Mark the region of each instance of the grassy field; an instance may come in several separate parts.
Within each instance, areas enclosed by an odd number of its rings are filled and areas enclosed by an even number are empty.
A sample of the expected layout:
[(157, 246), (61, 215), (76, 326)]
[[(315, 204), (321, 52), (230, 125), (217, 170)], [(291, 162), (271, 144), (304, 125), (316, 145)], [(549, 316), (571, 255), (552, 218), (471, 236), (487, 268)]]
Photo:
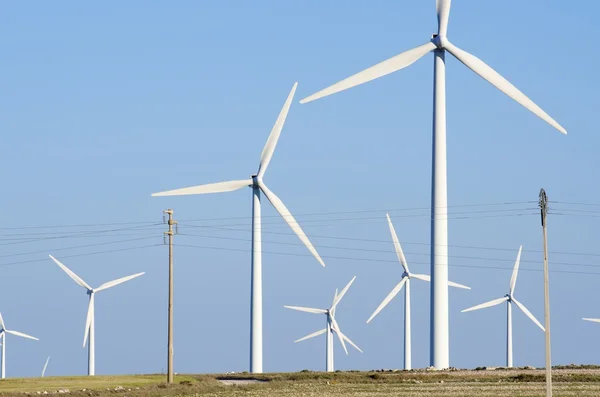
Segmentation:
[[(253, 375), (248, 374), (222, 375), (176, 375), (176, 385), (170, 386), (164, 385), (165, 375), (100, 376), (94, 377), (54, 377), (19, 379), (8, 379), (0, 381), (0, 395), (4, 396), (49, 394), (63, 394), (67, 389), (69, 396), (215, 396), (357, 396), (393, 396), (460, 397), (491, 396), (495, 397), (512, 396), (545, 396), (544, 385), (544, 372), (539, 370), (500, 370), (462, 371), (341, 372), (329, 374), (317, 372)], [(554, 396), (600, 396), (600, 369), (589, 368), (554, 369)], [(224, 384), (223, 380), (233, 380), (235, 384)], [(245, 381), (256, 382), (251, 384), (239, 384)]]

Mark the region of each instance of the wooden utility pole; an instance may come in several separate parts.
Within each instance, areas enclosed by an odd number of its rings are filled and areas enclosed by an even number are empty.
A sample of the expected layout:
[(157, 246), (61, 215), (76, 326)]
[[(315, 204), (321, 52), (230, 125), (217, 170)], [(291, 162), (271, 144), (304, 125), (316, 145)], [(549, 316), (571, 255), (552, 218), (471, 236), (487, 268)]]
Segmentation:
[(171, 384), (174, 382), (173, 361), (173, 234), (174, 236), (173, 227), (177, 222), (173, 220), (173, 209), (169, 209), (162, 212), (168, 215), (168, 224), (169, 230), (164, 234), (168, 236), (169, 252), (169, 267), (168, 310), (168, 352), (167, 375), (167, 383)]
[(546, 360), (546, 397), (552, 397), (552, 375), (551, 352), (550, 321), (549, 287), (548, 253), (547, 240), (547, 224), (548, 202), (547, 196), (545, 190), (541, 189), (539, 197), (539, 204), (541, 211), (541, 220), (543, 231), (544, 259), (544, 292), (545, 314), (545, 338)]

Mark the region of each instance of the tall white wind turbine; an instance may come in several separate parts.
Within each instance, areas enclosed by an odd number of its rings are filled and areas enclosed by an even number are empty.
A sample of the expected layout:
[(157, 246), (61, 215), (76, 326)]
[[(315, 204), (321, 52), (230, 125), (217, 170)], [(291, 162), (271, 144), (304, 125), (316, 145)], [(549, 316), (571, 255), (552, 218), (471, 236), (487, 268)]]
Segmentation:
[(449, 357), (448, 278), (447, 187), (446, 156), (446, 105), (445, 82), (445, 54), (448, 52), (470, 69), (488, 82), (561, 132), (566, 134), (566, 130), (507, 80), (478, 58), (452, 44), (447, 37), (448, 20), (450, 12), (451, 0), (437, 0), (438, 33), (433, 36), (431, 40), (422, 45), (395, 56), (320, 91), (300, 101), (306, 103), (370, 81), (397, 71), (409, 66), (430, 52), (434, 51), (434, 98), (433, 121), (432, 195), (431, 208), (432, 219), (431, 236), (431, 275), (432, 279), (431, 298), (431, 365), (438, 369), (449, 368)]
[(86, 321), (83, 345), (85, 347), (89, 336), (88, 353), (88, 375), (92, 376), (95, 375), (95, 295), (96, 293), (113, 287), (138, 277), (146, 273), (143, 272), (110, 281), (105, 283), (96, 288), (90, 286), (76, 274), (51, 255), (48, 256), (72, 279), (79, 285), (85, 289), (89, 297), (89, 303)]
[(335, 317), (336, 308), (356, 278), (356, 275), (342, 290), (338, 296), (338, 291), (336, 289), (332, 305), (329, 309), (321, 309), (292, 306), (283, 306), (286, 308), (294, 310), (316, 314), (326, 314), (326, 328), (317, 331), (295, 341), (296, 343), (319, 336), (326, 333), (326, 372), (334, 372), (333, 334), (336, 334), (346, 354), (348, 353), (346, 342), (362, 353), (361, 349), (344, 334), (341, 331)]
[[(400, 281), (382, 302), (367, 321), (368, 324), (405, 286), (405, 291), (404, 346), (404, 369), (408, 370), (412, 369), (411, 327), (410, 282), (412, 278), (429, 282), (432, 278), (428, 275), (416, 274), (409, 272), (408, 264), (402, 249), (394, 227), (388, 214), (386, 214), (390, 231), (397, 256), (404, 270), (404, 272)], [(470, 287), (449, 281), (448, 285), (453, 287), (470, 290)]]
[(323, 267), (325, 264), (304, 232), (285, 205), (266, 185), (263, 180), (264, 175), (272, 158), (290, 108), (298, 83), (295, 82), (269, 136), (261, 155), (258, 171), (248, 179), (214, 183), (151, 194), (154, 196), (171, 196), (229, 192), (248, 187), (252, 187), (252, 243), (251, 266), (251, 313), (250, 336), (250, 373), (263, 373), (262, 298), (262, 258), (261, 225), (261, 191), (284, 220)]
[(512, 305), (513, 303), (543, 331), (545, 331), (545, 329), (542, 325), (524, 305), (514, 298), (514, 294), (518, 273), (522, 249), (522, 245), (519, 249), (509, 286), (509, 293), (502, 297), (464, 310), (461, 312), (467, 312), (494, 306), (507, 302), (507, 339), (506, 362), (507, 367), (513, 367), (512, 320)]
[(17, 336), (34, 340), (40, 340), (37, 338), (17, 331), (9, 330), (6, 327), (2, 316), (0, 312), (0, 337), (2, 341), (1, 346), (2, 351), (1, 358), (2, 359), (1, 366), (1, 378), (5, 380), (6, 360), (6, 335), (11, 334)]

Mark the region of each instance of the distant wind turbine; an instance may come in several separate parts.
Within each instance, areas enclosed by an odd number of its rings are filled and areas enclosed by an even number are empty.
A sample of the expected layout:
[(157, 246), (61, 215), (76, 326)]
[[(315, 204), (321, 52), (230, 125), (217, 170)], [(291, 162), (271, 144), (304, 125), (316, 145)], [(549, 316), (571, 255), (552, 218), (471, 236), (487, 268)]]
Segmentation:
[(83, 344), (84, 348), (86, 344), (89, 336), (88, 355), (88, 375), (92, 376), (95, 375), (95, 312), (94, 308), (95, 294), (100, 291), (105, 290), (145, 274), (144, 272), (139, 273), (114, 280), (105, 283), (96, 288), (93, 288), (77, 275), (63, 264), (51, 255), (48, 256), (72, 279), (79, 285), (84, 288), (85, 288), (89, 297), (89, 303), (86, 321)]
[[(379, 306), (367, 321), (368, 324), (399, 292), (405, 285), (405, 308), (404, 312), (405, 316), (404, 323), (404, 369), (408, 370), (412, 369), (411, 344), (411, 316), (410, 293), (410, 281), (412, 278), (428, 282), (432, 281), (429, 275), (414, 274), (409, 271), (408, 264), (402, 249), (394, 227), (388, 214), (386, 214), (390, 231), (398, 259), (402, 265), (404, 270), (401, 280), (388, 295)], [(448, 281), (448, 285), (453, 287), (470, 290), (470, 287), (460, 284)]]
[(390, 58), (303, 99), (299, 103), (307, 103), (390, 74), (409, 66), (430, 52), (434, 51), (434, 89), (432, 154), (433, 152), (432, 178), (431, 225), (431, 277), (432, 281), (431, 294), (431, 365), (438, 369), (444, 369), (450, 367), (449, 350), (448, 278), (448, 221), (446, 154), (446, 129), (445, 54), (448, 52), (475, 73), (559, 131), (566, 134), (566, 130), (506, 79), (478, 58), (452, 44), (447, 37), (447, 33), (451, 4), (451, 0), (437, 0), (438, 33), (433, 35), (432, 39), (422, 45)]
[(297, 343), (326, 333), (326, 372), (334, 372), (333, 332), (337, 335), (340, 342), (347, 355), (348, 351), (345, 342), (347, 342), (356, 349), (362, 353), (362, 350), (344, 334), (341, 331), (335, 317), (336, 308), (356, 278), (356, 275), (342, 290), (339, 294), (336, 289), (333, 302), (329, 309), (320, 309), (292, 306), (283, 306), (286, 308), (294, 310), (316, 314), (326, 314), (326, 328), (317, 331), (295, 341)]
[(509, 293), (503, 297), (464, 310), (461, 312), (467, 312), (495, 306), (507, 302), (507, 339), (506, 362), (507, 367), (513, 367), (512, 318), (512, 305), (513, 303), (543, 331), (545, 331), (545, 329), (542, 325), (524, 305), (514, 298), (514, 294), (518, 273), (522, 249), (522, 245), (519, 249), (517, 257), (510, 282)]
[(262, 275), (261, 220), (261, 191), (292, 230), (322, 266), (325, 264), (304, 232), (282, 201), (264, 184), (263, 177), (271, 160), (292, 102), (298, 83), (295, 83), (292, 88), (282, 109), (272, 129), (262, 153), (257, 174), (253, 175), (248, 179), (214, 183), (151, 194), (154, 196), (171, 196), (229, 192), (241, 189), (245, 187), (251, 187), (253, 195), (252, 210), (252, 245), (251, 268), (251, 319), (250, 330), (251, 336), (250, 359), (250, 373), (263, 373), (263, 352), (262, 305)]
[(1, 347), (2, 349), (1, 378), (5, 380), (6, 358), (6, 335), (11, 334), (17, 336), (34, 340), (40, 340), (37, 338), (17, 331), (9, 330), (6, 327), (2, 316), (0, 312), (0, 336), (2, 339)]
[(41, 375), (41, 377), (44, 377), (45, 375), (46, 370), (50, 359), (50, 357), (49, 355), (44, 365)]

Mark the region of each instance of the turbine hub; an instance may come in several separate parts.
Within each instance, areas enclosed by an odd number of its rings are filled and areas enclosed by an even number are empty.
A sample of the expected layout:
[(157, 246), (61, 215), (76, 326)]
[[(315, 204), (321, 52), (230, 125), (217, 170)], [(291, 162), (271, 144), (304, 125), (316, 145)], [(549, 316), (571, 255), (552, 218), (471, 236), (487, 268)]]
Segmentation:
[(441, 36), (437, 34), (434, 34), (431, 40), (440, 50), (445, 48), (448, 41), (446, 36)]
[(253, 175), (251, 176), (252, 180), (252, 187), (258, 187), (260, 182), (262, 181), (262, 178), (258, 178), (260, 177), (257, 175)]
[(405, 271), (402, 276), (402, 278), (406, 277), (410, 279), (410, 275), (409, 273)]

